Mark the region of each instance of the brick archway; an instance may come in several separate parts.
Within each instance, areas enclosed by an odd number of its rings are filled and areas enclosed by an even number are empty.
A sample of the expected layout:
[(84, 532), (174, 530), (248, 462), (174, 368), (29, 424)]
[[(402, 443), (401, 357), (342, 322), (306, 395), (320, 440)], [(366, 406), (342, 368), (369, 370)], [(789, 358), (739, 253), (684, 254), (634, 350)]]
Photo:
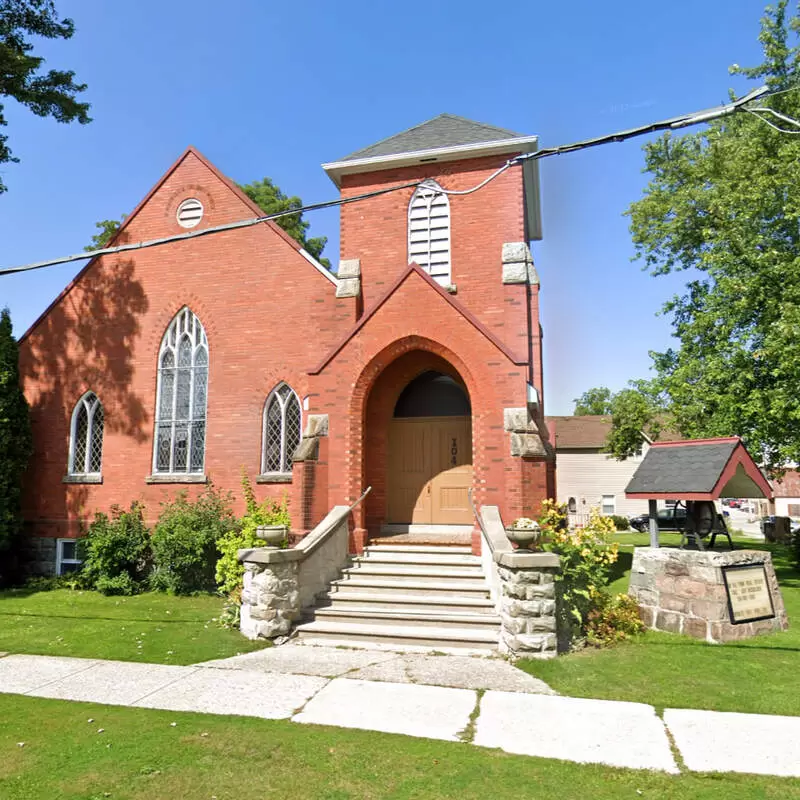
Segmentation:
[(460, 358), (448, 348), (432, 340), (416, 336), (411, 336), (395, 342), (373, 357), (361, 373), (353, 389), (349, 411), (350, 429), (350, 494), (357, 497), (360, 487), (372, 486), (372, 491), (363, 505), (355, 510), (354, 546), (360, 551), (369, 535), (377, 533), (385, 519), (387, 496), (387, 474), (388, 428), (397, 399), (409, 382), (426, 371), (436, 371), (450, 376), (464, 388), (472, 403), (472, 463), (475, 464), (476, 444), (480, 435), (480, 410), (476, 407), (477, 389), (473, 375)]

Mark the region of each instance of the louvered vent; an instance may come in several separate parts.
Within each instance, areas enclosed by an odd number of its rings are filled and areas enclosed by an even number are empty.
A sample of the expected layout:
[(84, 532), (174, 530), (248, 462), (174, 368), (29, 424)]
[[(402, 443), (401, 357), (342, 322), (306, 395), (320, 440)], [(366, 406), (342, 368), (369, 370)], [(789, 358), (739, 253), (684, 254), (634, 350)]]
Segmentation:
[(183, 201), (178, 208), (177, 215), (177, 220), (180, 225), (185, 228), (191, 228), (196, 226), (202, 220), (204, 208), (201, 202), (196, 199), (192, 198)]
[(419, 187), (412, 198), (409, 208), (409, 262), (415, 262), (424, 269), (439, 283), (444, 286), (451, 284), (450, 212), (449, 201), (446, 195), (438, 191), (441, 187), (433, 181), (428, 181)]

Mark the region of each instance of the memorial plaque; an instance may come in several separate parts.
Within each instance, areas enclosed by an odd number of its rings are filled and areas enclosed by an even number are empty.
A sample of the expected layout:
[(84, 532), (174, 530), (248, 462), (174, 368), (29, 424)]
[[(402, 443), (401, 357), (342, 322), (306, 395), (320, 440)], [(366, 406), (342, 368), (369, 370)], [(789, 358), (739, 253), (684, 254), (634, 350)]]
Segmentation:
[(731, 618), (731, 622), (735, 624), (764, 619), (773, 618), (775, 614), (764, 567), (760, 564), (723, 567), (723, 571)]

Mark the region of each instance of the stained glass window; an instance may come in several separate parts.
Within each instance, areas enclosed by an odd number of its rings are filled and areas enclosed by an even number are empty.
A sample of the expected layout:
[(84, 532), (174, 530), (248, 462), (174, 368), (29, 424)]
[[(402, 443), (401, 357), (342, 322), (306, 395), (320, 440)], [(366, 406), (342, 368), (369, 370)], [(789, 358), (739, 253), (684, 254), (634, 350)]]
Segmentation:
[(97, 396), (91, 391), (83, 395), (76, 405), (72, 416), (70, 446), (68, 465), (68, 474), (73, 475), (97, 475), (101, 474), (104, 424), (104, 414), (102, 405)]
[(297, 395), (286, 383), (281, 383), (272, 391), (267, 399), (264, 410), (263, 437), (262, 473), (291, 473), (292, 459), (302, 437), (300, 404)]

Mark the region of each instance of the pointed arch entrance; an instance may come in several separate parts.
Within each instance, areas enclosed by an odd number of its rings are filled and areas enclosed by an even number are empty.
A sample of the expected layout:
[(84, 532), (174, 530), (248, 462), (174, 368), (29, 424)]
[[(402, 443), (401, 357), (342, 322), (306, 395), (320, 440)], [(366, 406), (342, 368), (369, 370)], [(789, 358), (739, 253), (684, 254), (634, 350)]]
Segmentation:
[(471, 403), (464, 384), (452, 375), (429, 369), (418, 375), (403, 387), (395, 404), (389, 426), (387, 461), (387, 523), (414, 524), (469, 524), (473, 521), (467, 495), (473, 479)]

